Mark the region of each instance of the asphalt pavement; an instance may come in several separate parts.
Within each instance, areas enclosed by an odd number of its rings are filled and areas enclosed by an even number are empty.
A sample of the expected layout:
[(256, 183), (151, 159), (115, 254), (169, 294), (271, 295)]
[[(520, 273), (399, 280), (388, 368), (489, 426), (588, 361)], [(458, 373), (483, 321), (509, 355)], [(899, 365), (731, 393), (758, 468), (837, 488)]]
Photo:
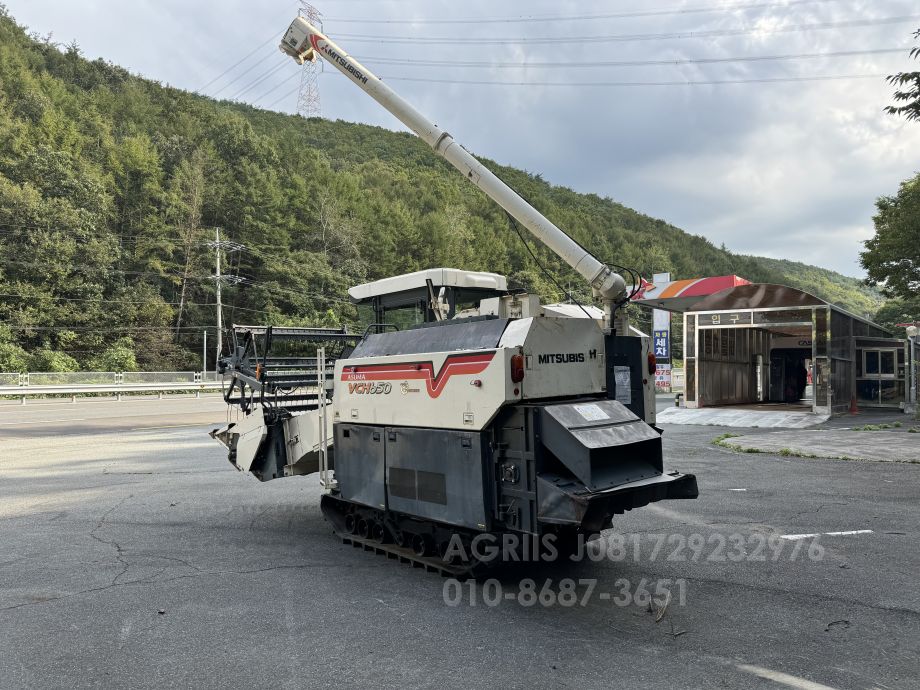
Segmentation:
[[(0, 687), (404, 687), (745, 688), (917, 688), (920, 675), (920, 510), (920, 465), (812, 459), (735, 452), (711, 444), (720, 428), (686, 426), (665, 428), (666, 467), (697, 474), (701, 498), (650, 505), (615, 519), (616, 530), (604, 534), (599, 560), (522, 565), (500, 571), (492, 581), (460, 584), (339, 543), (319, 513), (320, 486), (313, 476), (262, 483), (235, 470), (206, 432), (227, 418), (219, 399), (158, 400), (0, 406)], [(568, 580), (578, 581), (576, 602), (562, 596)], [(544, 599), (530, 600), (531, 583)]]

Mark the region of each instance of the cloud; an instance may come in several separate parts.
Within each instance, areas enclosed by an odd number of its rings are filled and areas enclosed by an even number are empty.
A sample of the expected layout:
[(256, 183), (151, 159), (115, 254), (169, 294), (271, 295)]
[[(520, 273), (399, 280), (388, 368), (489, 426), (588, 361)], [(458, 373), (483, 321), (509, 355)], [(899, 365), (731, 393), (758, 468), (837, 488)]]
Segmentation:
[[(881, 79), (677, 86), (490, 86), (390, 81), (403, 95), (475, 153), (541, 174), (554, 183), (612, 198), (739, 252), (805, 260), (857, 276), (861, 241), (872, 235), (873, 201), (919, 169), (920, 126), (882, 114), (892, 90)], [(839, 74), (887, 74), (911, 67), (906, 51), (915, 22), (805, 31), (786, 29), (811, 24), (915, 14), (912, 0), (790, 0), (784, 7), (568, 22), (545, 19), (530, 23), (424, 24), (425, 19), (603, 14), (621, 11), (614, 6), (597, 7), (572, 0), (534, 0), (407, 3), (394, 0), (317, 3), (329, 33), (355, 55), (413, 60), (489, 61), (493, 67), (385, 65), (366, 64), (384, 77), (411, 76), (445, 80), (565, 82), (767, 79)], [(77, 39), (89, 57), (104, 57), (144, 75), (185, 88), (197, 89), (255, 48), (255, 55), (204, 91), (228, 98), (255, 80), (256, 86), (244, 96), (290, 111), (296, 106), (297, 67), (285, 64), (270, 37), (280, 34), (296, 13), (297, 3), (238, 0), (164, 0), (146, 4), (107, 0), (62, 3), (58, 0), (5, 0), (14, 17), (43, 34), (53, 30), (58, 41)], [(681, 33), (756, 27), (757, 33), (675, 39), (562, 43), (552, 40), (520, 44), (397, 44), (348, 39), (344, 35), (471, 38), (552, 37)], [(324, 116), (402, 129), (398, 122), (327, 65), (320, 82)], [(820, 53), (904, 46), (904, 53), (832, 58), (595, 68), (596, 61), (671, 60)], [(581, 67), (506, 69), (496, 64), (523, 61), (580, 63)], [(411, 19), (415, 24), (351, 23), (343, 19)], [(697, 0), (681, 3), (687, 8), (725, 3)]]

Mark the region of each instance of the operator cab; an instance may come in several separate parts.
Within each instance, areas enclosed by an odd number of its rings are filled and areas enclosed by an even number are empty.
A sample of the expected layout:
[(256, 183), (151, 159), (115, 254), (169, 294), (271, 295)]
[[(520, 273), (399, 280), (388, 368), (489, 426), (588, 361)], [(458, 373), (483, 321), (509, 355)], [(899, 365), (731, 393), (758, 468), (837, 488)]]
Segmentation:
[(387, 278), (353, 287), (348, 290), (351, 300), (358, 305), (362, 321), (380, 326), (385, 324), (404, 329), (420, 324), (480, 315), (479, 306), (483, 300), (497, 299), (518, 291), (509, 290), (506, 277), (495, 273), (469, 271), (447, 268), (434, 268)]
[[(596, 306), (560, 303), (542, 304), (539, 296), (527, 293), (521, 286), (509, 285), (507, 278), (499, 274), (448, 268), (433, 268), (362, 284), (349, 289), (349, 295), (358, 308), (361, 323), (370, 324), (369, 331), (379, 332), (386, 327), (404, 330), (425, 324), (451, 320), (479, 318), (526, 318), (531, 317), (590, 318), (603, 328), (604, 312)], [(645, 336), (639, 330), (630, 327), (630, 335)]]

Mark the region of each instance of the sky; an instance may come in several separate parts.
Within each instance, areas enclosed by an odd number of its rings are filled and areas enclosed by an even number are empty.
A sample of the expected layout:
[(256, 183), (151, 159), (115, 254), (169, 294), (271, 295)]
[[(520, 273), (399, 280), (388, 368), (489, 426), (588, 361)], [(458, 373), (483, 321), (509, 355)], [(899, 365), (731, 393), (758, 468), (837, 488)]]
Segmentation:
[[(794, 259), (862, 277), (857, 255), (871, 234), (875, 198), (896, 193), (899, 182), (920, 171), (920, 125), (882, 113), (893, 93), (883, 76), (920, 67), (907, 56), (920, 21), (920, 6), (911, 0), (559, 0), (315, 0), (326, 33), (472, 152), (543, 176), (551, 183), (610, 198), (739, 253)], [(296, 112), (300, 69), (277, 50), (277, 41), (296, 14), (300, 3), (285, 0), (1, 0), (20, 24), (62, 43), (77, 42), (88, 58), (102, 57), (145, 77), (219, 98), (234, 98), (283, 112)], [(404, 130), (402, 125), (327, 63), (319, 77), (322, 116)]]

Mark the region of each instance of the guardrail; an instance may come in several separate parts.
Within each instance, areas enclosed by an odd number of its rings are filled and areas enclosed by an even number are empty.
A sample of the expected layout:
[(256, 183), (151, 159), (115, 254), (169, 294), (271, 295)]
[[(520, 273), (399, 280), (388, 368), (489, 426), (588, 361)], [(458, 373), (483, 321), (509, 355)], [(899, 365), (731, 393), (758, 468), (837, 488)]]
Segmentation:
[(77, 395), (96, 394), (113, 394), (120, 400), (123, 393), (149, 393), (194, 392), (200, 397), (201, 392), (221, 390), (223, 386), (223, 377), (215, 372), (46, 372), (6, 373), (0, 372), (0, 397), (18, 397), (24, 405), (27, 397), (46, 396), (69, 396), (75, 401)]

